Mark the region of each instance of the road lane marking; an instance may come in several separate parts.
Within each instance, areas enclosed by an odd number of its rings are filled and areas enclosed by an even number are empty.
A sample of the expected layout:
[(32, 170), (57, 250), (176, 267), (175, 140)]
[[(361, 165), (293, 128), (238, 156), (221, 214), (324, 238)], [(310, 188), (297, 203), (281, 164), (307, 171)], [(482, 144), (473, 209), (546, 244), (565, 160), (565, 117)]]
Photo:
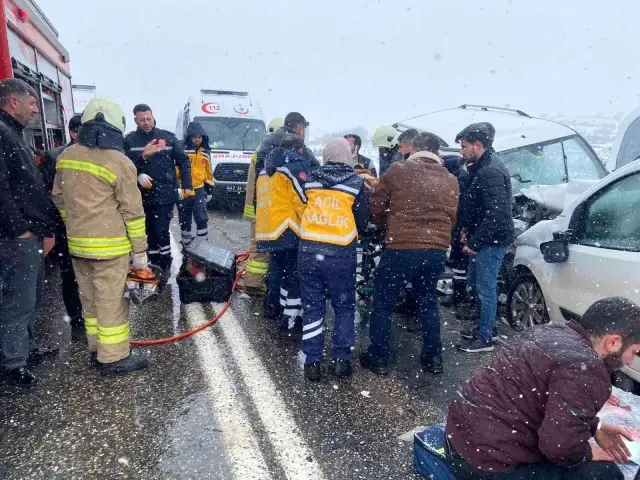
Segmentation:
[[(210, 330), (205, 330), (191, 337), (197, 349), (200, 365), (209, 386), (209, 397), (213, 406), (214, 413), (221, 429), (225, 448), (224, 454), (228, 460), (233, 478), (240, 480), (251, 479), (268, 480), (272, 478), (257, 441), (257, 437), (246, 414), (241, 406), (235, 386), (227, 374), (226, 361), (216, 338)], [(209, 320), (205, 315), (202, 304), (198, 303), (184, 304), (184, 309), (190, 329), (196, 328)], [(172, 272), (177, 273), (176, 265), (182, 262), (182, 254), (177, 243), (171, 234), (170, 239), (174, 261)], [(174, 295), (174, 304), (177, 290), (176, 283)]]
[[(207, 330), (197, 334), (192, 337), (197, 349), (201, 367), (209, 386), (211, 399), (216, 417), (221, 429), (225, 448), (225, 455), (229, 462), (233, 477), (238, 480), (253, 479), (271, 479), (266, 462), (261, 452), (257, 437), (239, 401), (236, 389), (227, 374), (224, 357), (215, 337), (211, 331)], [(202, 305), (193, 303), (184, 306), (190, 328), (196, 328), (207, 321)]]
[[(316, 480), (323, 480), (324, 476), (316, 460), (309, 461), (313, 456), (311, 451), (306, 444), (288, 408), (259, 357), (251, 345), (230, 308), (216, 324), (221, 331), (236, 363), (241, 371), (243, 379), (271, 443), (278, 458), (279, 463), (283, 468), (288, 479), (295, 480), (311, 479)], [(225, 304), (212, 302), (215, 311), (219, 312)]]

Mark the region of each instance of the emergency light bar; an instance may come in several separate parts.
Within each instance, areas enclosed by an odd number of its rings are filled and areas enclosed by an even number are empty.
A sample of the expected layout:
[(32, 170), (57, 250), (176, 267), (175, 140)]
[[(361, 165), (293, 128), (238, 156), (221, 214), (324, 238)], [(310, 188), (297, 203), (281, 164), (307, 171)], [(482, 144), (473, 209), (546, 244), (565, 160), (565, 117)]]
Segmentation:
[(225, 90), (219, 90), (201, 89), (200, 92), (204, 95), (228, 95), (246, 97), (248, 96), (248, 92), (244, 92)]

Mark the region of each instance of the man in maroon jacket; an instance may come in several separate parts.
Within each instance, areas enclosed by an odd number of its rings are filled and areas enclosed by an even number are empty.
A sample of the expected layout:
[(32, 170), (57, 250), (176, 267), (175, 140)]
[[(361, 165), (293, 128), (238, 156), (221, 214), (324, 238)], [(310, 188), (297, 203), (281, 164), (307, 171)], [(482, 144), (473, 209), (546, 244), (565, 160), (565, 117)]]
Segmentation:
[[(630, 454), (622, 438), (632, 439), (624, 428), (608, 424), (599, 424), (597, 414), (611, 394), (610, 374), (625, 364), (630, 365), (640, 348), (640, 307), (625, 298), (615, 297), (598, 301), (589, 308), (579, 322), (566, 325), (546, 325), (532, 329), (512, 344), (499, 350), (489, 367), (483, 369), (462, 385), (459, 395), (450, 406), (446, 425), (448, 457), (459, 480), (486, 479), (496, 480), (521, 479), (569, 480), (592, 479), (623, 480), (622, 474), (613, 461), (626, 462)], [(588, 442), (593, 436), (604, 452), (594, 459)]]

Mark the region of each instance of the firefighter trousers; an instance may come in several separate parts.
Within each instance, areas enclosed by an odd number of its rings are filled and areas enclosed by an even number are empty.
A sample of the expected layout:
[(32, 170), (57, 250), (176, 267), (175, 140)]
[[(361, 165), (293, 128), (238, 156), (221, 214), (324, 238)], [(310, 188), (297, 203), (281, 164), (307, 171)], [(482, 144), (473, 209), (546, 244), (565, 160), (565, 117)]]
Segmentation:
[(255, 222), (251, 222), (251, 239), (249, 251), (249, 257), (244, 278), (245, 286), (252, 293), (266, 290), (266, 278), (269, 266), (269, 253), (264, 253), (256, 252)]
[(130, 351), (128, 313), (129, 315), (129, 300), (123, 296), (125, 291), (126, 279), (130, 266), (130, 257), (127, 255), (108, 260), (93, 260), (73, 258), (73, 264), (82, 302), (85, 325), (90, 351), (98, 353), (98, 361), (102, 363), (111, 363), (119, 361), (128, 356)]

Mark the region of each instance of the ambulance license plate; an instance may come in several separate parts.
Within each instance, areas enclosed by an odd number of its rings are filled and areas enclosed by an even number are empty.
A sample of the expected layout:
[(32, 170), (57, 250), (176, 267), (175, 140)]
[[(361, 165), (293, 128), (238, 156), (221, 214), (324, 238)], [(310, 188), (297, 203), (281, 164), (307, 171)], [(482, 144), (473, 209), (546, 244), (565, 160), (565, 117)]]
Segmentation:
[(246, 191), (246, 186), (244, 185), (229, 185), (226, 187), (227, 191), (228, 192), (232, 192), (241, 193)]

